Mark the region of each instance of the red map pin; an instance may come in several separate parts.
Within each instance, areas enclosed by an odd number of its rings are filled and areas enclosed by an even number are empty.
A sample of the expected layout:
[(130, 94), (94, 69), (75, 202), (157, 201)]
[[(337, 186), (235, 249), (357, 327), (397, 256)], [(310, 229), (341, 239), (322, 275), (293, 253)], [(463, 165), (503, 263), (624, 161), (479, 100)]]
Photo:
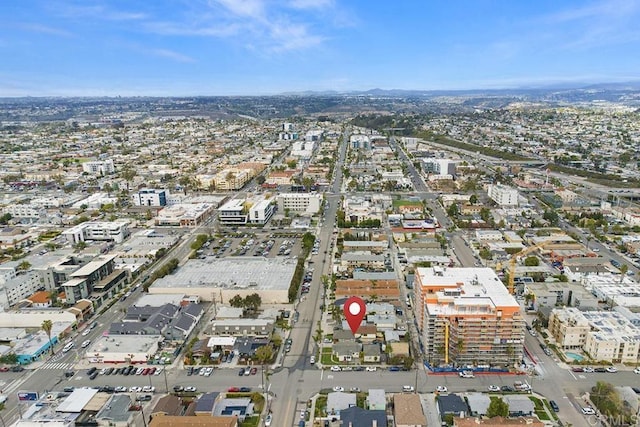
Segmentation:
[(363, 319), (366, 313), (366, 306), (363, 300), (356, 296), (352, 296), (345, 302), (343, 310), (346, 319), (353, 334), (355, 335), (360, 326)]

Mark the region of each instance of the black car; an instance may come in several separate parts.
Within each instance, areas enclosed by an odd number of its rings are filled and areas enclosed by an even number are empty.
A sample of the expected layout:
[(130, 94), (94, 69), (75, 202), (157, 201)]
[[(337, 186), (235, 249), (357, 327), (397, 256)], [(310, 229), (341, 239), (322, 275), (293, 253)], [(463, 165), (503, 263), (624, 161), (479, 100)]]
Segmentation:
[(18, 365), (11, 367), (11, 371), (14, 372), (20, 372), (24, 371), (24, 368), (22, 366)]
[(69, 378), (74, 376), (75, 375), (75, 371), (66, 371), (64, 375), (65, 375), (66, 378)]
[(400, 368), (397, 366), (392, 366), (388, 368), (389, 371), (396, 372), (400, 371)]
[(512, 392), (515, 390), (511, 387), (506, 385), (501, 387), (501, 391), (506, 392)]
[(193, 367), (189, 367), (187, 370), (187, 376), (189, 376), (193, 375)]
[(74, 391), (74, 387), (68, 386), (63, 388), (63, 391), (69, 393)]
[(114, 393), (115, 390), (114, 387), (107, 385), (100, 387), (99, 390), (101, 392), (110, 393), (108, 394)]
[(87, 370), (87, 374), (88, 376), (92, 376), (95, 372), (96, 374), (97, 369), (96, 367), (92, 367)]
[(559, 412), (559, 408), (556, 402), (552, 400), (550, 400), (549, 403), (550, 407), (552, 408), (554, 412)]
[(95, 371), (93, 373), (89, 375), (89, 379), (92, 380), (94, 380), (99, 374), (99, 372)]
[(105, 375), (111, 375), (114, 371), (114, 369), (115, 368), (111, 367), (109, 368), (105, 371)]
[(182, 386), (177, 385), (173, 387), (173, 391), (176, 392), (182, 392), (184, 390), (183, 386)]
[(245, 369), (243, 368), (242, 367), (238, 373), (238, 376), (243, 376), (245, 372)]
[(607, 368), (599, 367), (597, 368), (595, 368), (594, 371), (599, 373), (603, 373), (607, 372), (606, 369)]
[(251, 392), (251, 388), (247, 387), (240, 387), (240, 392)]

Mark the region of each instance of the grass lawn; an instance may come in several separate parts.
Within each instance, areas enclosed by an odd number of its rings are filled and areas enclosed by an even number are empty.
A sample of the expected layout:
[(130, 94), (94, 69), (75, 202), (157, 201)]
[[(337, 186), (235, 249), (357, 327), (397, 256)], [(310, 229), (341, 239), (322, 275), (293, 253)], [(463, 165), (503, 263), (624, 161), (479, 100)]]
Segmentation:
[(422, 203), (418, 201), (400, 200), (393, 200), (391, 205), (395, 208), (397, 208), (400, 206), (422, 206)]
[(259, 425), (260, 417), (258, 416), (253, 416), (251, 417), (246, 417), (244, 421), (239, 424), (240, 427), (256, 427)]
[(533, 396), (529, 396), (529, 398), (534, 404), (534, 410), (536, 415), (541, 421), (545, 421), (550, 420), (550, 418), (547, 412), (544, 407), (543, 401)]
[(316, 398), (315, 409), (315, 417), (325, 417), (326, 415), (327, 395), (320, 395)]

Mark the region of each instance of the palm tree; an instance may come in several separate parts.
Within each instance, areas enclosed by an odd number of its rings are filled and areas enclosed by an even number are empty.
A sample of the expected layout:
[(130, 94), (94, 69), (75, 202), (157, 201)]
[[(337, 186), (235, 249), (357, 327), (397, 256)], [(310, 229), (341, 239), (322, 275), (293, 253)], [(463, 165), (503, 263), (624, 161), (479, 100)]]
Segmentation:
[(41, 327), (43, 331), (47, 334), (51, 351), (51, 355), (53, 356), (54, 354), (53, 345), (51, 340), (51, 336), (52, 328), (53, 324), (51, 320), (47, 319), (42, 322)]
[(620, 271), (620, 282), (621, 284), (623, 280), (629, 269), (628, 265), (624, 264), (622, 264), (619, 269)]

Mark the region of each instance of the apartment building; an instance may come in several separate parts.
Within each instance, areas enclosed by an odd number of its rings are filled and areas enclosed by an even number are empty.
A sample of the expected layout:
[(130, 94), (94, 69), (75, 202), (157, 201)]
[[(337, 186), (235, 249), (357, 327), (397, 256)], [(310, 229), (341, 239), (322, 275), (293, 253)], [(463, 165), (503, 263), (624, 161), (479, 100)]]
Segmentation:
[(136, 194), (135, 193), (132, 197), (133, 204), (136, 206), (152, 206), (157, 207), (166, 206), (168, 203), (169, 191), (165, 189), (152, 189), (147, 188), (139, 190)]
[(276, 198), (279, 212), (283, 212), (287, 211), (301, 214), (309, 214), (313, 215), (319, 211), (322, 204), (322, 195), (311, 193), (283, 193), (278, 195)]
[(89, 221), (77, 225), (63, 232), (62, 235), (72, 244), (91, 240), (110, 241), (117, 243), (121, 243), (129, 236), (128, 221), (99, 222), (95, 221)]
[(254, 175), (253, 170), (249, 169), (227, 168), (216, 174), (214, 178), (215, 186), (216, 190), (237, 190), (242, 188)]
[(521, 360), (523, 350), (525, 321), (520, 314), (520, 307), (493, 270), (488, 268), (458, 268), (433, 267), (416, 269), (414, 288), (415, 314), (428, 362), (432, 365), (488, 365), (500, 367), (510, 367)]
[(29, 271), (24, 273), (18, 274), (14, 277), (6, 280), (0, 278), (0, 306), (5, 309), (11, 306), (33, 294), (43, 286), (40, 276), (37, 272)]
[(492, 200), (500, 206), (518, 206), (519, 202), (519, 194), (517, 189), (500, 184), (490, 184), (487, 189), (488, 195)]
[(106, 175), (114, 173), (115, 169), (114, 164), (112, 159), (102, 160), (90, 161), (82, 163), (83, 171), (89, 174), (94, 175)]
[(598, 311), (594, 312), (585, 312), (584, 315), (591, 326), (592, 330), (588, 333), (583, 349), (593, 360), (604, 361), (615, 363), (637, 364), (640, 357), (640, 328), (634, 325), (620, 313), (604, 311)]
[(565, 350), (574, 349), (581, 349), (585, 344), (590, 327), (587, 319), (580, 310), (574, 307), (561, 308), (553, 309), (549, 317), (549, 323), (548, 328), (555, 340), (558, 346)]

